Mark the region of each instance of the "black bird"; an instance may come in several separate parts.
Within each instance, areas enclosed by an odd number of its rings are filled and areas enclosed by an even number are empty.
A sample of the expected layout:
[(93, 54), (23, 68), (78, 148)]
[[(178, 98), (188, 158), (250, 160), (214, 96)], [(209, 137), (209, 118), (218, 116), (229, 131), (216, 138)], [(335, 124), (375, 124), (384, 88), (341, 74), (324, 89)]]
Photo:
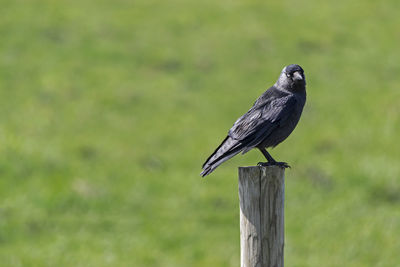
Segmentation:
[(254, 148), (258, 148), (263, 154), (268, 162), (258, 164), (265, 165), (278, 165), (284, 168), (290, 167), (287, 163), (275, 161), (265, 148), (276, 146), (287, 138), (295, 128), (300, 118), (306, 99), (306, 83), (303, 69), (299, 65), (294, 64), (284, 67), (276, 83), (261, 95), (255, 102), (251, 109), (234, 123), (233, 127), (229, 130), (228, 135), (212, 154), (205, 162), (202, 167), (203, 170), (200, 175), (204, 177), (209, 174), (221, 164), (234, 156), (240, 152), (243, 154)]

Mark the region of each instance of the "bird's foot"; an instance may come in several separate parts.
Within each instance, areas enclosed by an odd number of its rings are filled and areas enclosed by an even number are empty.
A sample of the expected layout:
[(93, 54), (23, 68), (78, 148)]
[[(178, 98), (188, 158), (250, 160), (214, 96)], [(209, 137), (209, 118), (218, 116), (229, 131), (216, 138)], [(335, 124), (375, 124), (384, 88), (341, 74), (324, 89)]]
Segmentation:
[(291, 168), (289, 164), (285, 162), (278, 162), (274, 161), (276, 162), (260, 162), (256, 165), (261, 166), (278, 166), (282, 168)]

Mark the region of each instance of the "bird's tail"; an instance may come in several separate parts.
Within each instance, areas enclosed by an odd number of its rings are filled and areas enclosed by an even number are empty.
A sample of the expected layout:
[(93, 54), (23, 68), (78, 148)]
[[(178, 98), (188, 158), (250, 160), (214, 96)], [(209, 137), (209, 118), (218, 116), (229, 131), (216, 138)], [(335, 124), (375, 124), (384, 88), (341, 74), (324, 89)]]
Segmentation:
[(232, 139), (231, 137), (227, 136), (219, 146), (210, 156), (205, 162), (202, 167), (203, 170), (200, 175), (203, 177), (209, 174), (213, 171), (221, 164), (234, 156), (240, 152), (244, 147), (241, 143), (236, 140)]

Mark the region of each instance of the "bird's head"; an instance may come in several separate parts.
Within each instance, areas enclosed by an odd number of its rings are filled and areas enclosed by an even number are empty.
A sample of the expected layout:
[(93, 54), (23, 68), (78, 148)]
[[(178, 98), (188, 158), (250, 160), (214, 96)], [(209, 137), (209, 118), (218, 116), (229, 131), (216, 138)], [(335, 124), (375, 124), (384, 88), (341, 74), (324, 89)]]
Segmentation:
[(294, 64), (292, 64), (285, 67), (284, 67), (276, 84), (277, 87), (285, 90), (292, 91), (303, 90), (305, 87), (306, 82), (303, 69), (298, 65)]

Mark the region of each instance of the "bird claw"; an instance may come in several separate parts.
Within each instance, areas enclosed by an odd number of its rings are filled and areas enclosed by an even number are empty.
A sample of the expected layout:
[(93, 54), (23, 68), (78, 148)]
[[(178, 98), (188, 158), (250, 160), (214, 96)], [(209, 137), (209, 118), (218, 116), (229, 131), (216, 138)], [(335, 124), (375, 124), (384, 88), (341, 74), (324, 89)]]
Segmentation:
[(265, 167), (268, 166), (278, 166), (282, 168), (291, 168), (289, 164), (285, 162), (260, 162), (256, 165)]

